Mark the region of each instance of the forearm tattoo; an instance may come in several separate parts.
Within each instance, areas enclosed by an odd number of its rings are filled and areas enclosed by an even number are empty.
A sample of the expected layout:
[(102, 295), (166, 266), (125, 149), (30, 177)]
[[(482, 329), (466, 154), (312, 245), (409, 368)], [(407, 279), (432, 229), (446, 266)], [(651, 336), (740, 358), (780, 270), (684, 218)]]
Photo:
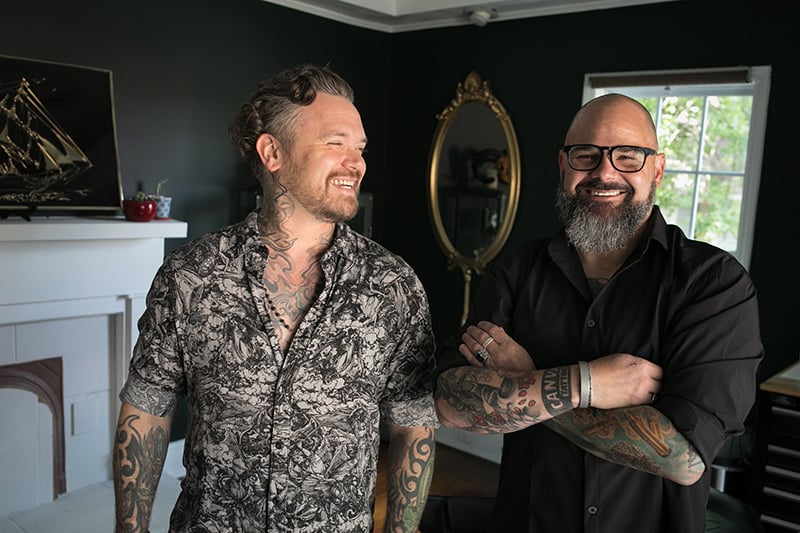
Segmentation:
[[(439, 381), (436, 398), (444, 398), (452, 409), (465, 415), (470, 424), (462, 429), (479, 433), (511, 432), (531, 426), (546, 418), (562, 413), (573, 408), (571, 401), (571, 370), (569, 366), (545, 370), (541, 374), (541, 383), (537, 391), (537, 373), (504, 373), (500, 371), (500, 383), (496, 384), (497, 374), (493, 371), (463, 367), (443, 376)], [(543, 404), (548, 416), (544, 416), (541, 404)]]
[(572, 372), (569, 366), (546, 369), (543, 371), (541, 395), (546, 409), (553, 417), (567, 410), (572, 408), (571, 399), (571, 392), (572, 388), (571, 379)]
[(409, 443), (395, 442), (402, 437), (395, 438), (389, 448), (387, 484), (387, 511), (385, 529), (385, 533), (409, 533), (416, 532), (422, 515), (429, 490), (434, 468), (435, 445), (433, 429), (428, 429), (424, 437), (416, 439)]
[(569, 415), (552, 422), (550, 427), (589, 452), (608, 461), (677, 481), (689, 483), (704, 472), (705, 464), (689, 441), (678, 432), (669, 419), (651, 406), (638, 406), (624, 409), (600, 410), (592, 408), (576, 410)]
[(140, 418), (134, 414), (122, 419), (117, 428), (115, 452), (113, 464), (115, 485), (116, 523), (116, 532), (147, 532), (155, 496), (168, 446), (168, 432), (160, 426), (153, 427), (143, 436), (132, 424)]

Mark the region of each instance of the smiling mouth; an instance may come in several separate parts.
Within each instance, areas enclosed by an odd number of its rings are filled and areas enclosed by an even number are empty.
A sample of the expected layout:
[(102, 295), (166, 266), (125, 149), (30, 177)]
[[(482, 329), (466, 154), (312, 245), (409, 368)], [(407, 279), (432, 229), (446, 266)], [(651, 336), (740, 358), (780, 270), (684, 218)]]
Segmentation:
[(331, 183), (335, 186), (350, 189), (354, 189), (356, 182), (352, 180), (348, 179), (338, 178), (332, 178)]
[(589, 192), (591, 196), (596, 197), (610, 197), (627, 194), (624, 191), (614, 190), (615, 191), (605, 190), (590, 190)]

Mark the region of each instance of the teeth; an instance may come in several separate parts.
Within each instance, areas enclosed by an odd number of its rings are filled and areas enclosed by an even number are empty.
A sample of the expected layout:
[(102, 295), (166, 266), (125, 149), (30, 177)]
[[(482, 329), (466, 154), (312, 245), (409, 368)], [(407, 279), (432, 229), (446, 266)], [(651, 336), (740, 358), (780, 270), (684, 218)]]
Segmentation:
[(333, 179), (332, 182), (334, 185), (343, 187), (352, 188), (354, 184), (346, 180), (340, 179)]
[(598, 196), (607, 197), (614, 196), (620, 194), (619, 192), (613, 191), (591, 191), (592, 196)]

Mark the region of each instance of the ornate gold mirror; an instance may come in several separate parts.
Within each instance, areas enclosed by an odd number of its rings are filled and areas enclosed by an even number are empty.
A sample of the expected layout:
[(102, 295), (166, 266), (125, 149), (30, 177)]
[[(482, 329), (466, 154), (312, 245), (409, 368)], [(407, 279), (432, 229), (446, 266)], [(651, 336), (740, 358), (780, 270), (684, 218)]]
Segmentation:
[(517, 210), (520, 183), (520, 160), (517, 139), (510, 119), (505, 109), (492, 93), (489, 83), (473, 71), (457, 86), (456, 95), (439, 115), (430, 157), (428, 199), (429, 211), (437, 240), (448, 260), (448, 268), (460, 267), (464, 277), (464, 300), (461, 324), (466, 321), (470, 298), (470, 285), (473, 274), (482, 274), (484, 268), (500, 251), (508, 238)]

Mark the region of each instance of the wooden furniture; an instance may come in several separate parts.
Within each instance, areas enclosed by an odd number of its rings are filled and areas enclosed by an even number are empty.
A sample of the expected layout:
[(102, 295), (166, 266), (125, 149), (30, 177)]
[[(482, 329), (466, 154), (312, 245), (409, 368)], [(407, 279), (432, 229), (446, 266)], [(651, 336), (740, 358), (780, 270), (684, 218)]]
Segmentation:
[(759, 393), (761, 436), (759, 440), (759, 455), (762, 459), (762, 467), (759, 472), (762, 482), (755, 484), (758, 491), (756, 499), (766, 533), (795, 533), (800, 531), (800, 362), (797, 362), (761, 384)]

